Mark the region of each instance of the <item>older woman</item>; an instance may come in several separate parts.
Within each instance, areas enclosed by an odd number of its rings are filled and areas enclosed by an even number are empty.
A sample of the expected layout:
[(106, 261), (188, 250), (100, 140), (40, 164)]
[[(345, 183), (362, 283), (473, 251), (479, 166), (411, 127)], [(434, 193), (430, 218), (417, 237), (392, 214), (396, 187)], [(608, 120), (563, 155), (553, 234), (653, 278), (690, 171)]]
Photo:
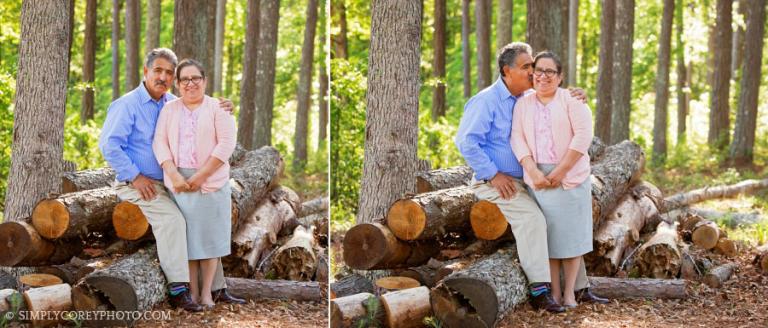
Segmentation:
[[(210, 291), (219, 257), (230, 255), (231, 217), (231, 190), (229, 184), (229, 167), (228, 160), (235, 148), (236, 138), (234, 117), (220, 109), (218, 100), (205, 95), (206, 80), (203, 65), (196, 60), (184, 59), (176, 67), (176, 84), (181, 97), (166, 104), (160, 113), (154, 137), (153, 150), (164, 171), (164, 181), (185, 218), (190, 278), (190, 291), (193, 301), (211, 308), (214, 304)], [(198, 271), (202, 272), (202, 286), (198, 286)]]
[[(552, 292), (556, 301), (567, 307), (577, 306), (574, 290), (575, 281), (584, 254), (592, 251), (592, 221), (590, 163), (587, 152), (593, 136), (591, 112), (585, 104), (571, 96), (567, 90), (559, 88), (563, 80), (561, 63), (558, 57), (550, 52), (541, 52), (535, 56), (533, 78), (535, 92), (530, 93), (518, 101), (514, 109), (511, 143), (514, 152), (524, 170), (524, 179), (546, 218)], [(564, 289), (560, 285), (560, 270), (562, 266), (564, 274)]]

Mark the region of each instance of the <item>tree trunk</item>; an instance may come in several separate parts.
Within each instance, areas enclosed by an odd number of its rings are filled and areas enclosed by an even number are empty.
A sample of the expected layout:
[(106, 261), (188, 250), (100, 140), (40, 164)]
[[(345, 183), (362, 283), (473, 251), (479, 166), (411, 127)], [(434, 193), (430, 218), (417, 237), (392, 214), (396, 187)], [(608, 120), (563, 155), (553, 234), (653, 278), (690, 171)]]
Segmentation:
[(325, 8), (326, 0), (321, 1), (320, 16), (320, 25), (319, 29), (320, 49), (321, 64), (317, 65), (319, 70), (318, 79), (319, 88), (318, 93), (318, 106), (319, 110), (318, 127), (318, 150), (327, 153), (327, 133), (329, 121), (329, 78), (326, 69), (330, 66), (329, 57), (329, 50), (326, 46), (326, 38), (327, 34), (326, 25), (326, 21), (327, 13)]
[(732, 185), (725, 185), (710, 187), (706, 187), (687, 192), (679, 193), (665, 198), (662, 212), (667, 212), (678, 208), (707, 200), (721, 198), (727, 198), (760, 190), (768, 187), (768, 179), (758, 180), (749, 179)]
[(317, 256), (315, 255), (314, 248), (316, 244), (313, 236), (314, 228), (307, 229), (302, 226), (298, 226), (294, 231), (293, 236), (282, 246), (278, 249), (272, 262), (272, 266), (279, 278), (287, 279), (297, 281), (307, 281), (312, 279), (316, 270), (317, 262)]
[(472, 83), (471, 70), (471, 48), (470, 43), (471, 23), (470, 4), (470, 0), (462, 0), (462, 26), (461, 35), (462, 61), (463, 83), (463, 96), (467, 99), (472, 96), (472, 88), (471, 81)]
[(306, 164), (307, 160), (308, 147), (307, 145), (309, 122), (309, 115), (311, 104), (311, 90), (315, 43), (315, 34), (318, 18), (318, 5), (317, 0), (309, 0), (307, 7), (304, 35), (301, 57), (301, 62), (297, 95), (297, 101), (296, 118), (294, 136), (294, 149), (293, 168), (294, 172), (302, 172)]
[(415, 191), (414, 175), (417, 171), (418, 122), (421, 25), (422, 7), (421, 2), (401, 0), (379, 0), (372, 3), (371, 12), (371, 39), (368, 64), (368, 82), (364, 160), (357, 219), (358, 223), (372, 222), (374, 219), (383, 217), (389, 205), (405, 193)]
[(569, 0), (558, 0), (556, 1), (528, 1), (526, 39), (533, 49), (534, 54), (546, 50), (551, 51), (561, 58), (562, 66), (562, 72), (568, 72), (568, 18)]
[(126, 0), (125, 5), (125, 29), (126, 75), (126, 90), (133, 90), (139, 85), (140, 79), (139, 71), (141, 66), (140, 51), (140, 0)]
[(510, 308), (527, 301), (527, 279), (519, 263), (516, 248), (502, 250), (477, 262), (464, 270), (453, 273), (444, 279), (442, 283), (431, 291), (431, 302), (433, 306), (434, 315), (448, 327), (474, 326), (493, 327)]
[(32, 216), (32, 224), (43, 238), (53, 240), (61, 238), (66, 239), (77, 237), (84, 237), (89, 233), (93, 232), (108, 233), (112, 225), (112, 215), (114, 207), (118, 200), (115, 189), (111, 187), (102, 187), (102, 188), (66, 194), (58, 197), (41, 200), (35, 207)]
[(667, 152), (668, 107), (669, 93), (669, 78), (671, 50), (671, 44), (672, 26), (674, 10), (675, 5), (674, 0), (664, 0), (663, 16), (661, 22), (661, 33), (659, 41), (659, 59), (657, 68), (656, 83), (655, 115), (653, 133), (653, 151), (652, 158), (654, 162), (662, 163), (666, 160)]
[[(73, 309), (71, 294), (71, 286), (67, 284), (59, 284), (40, 288), (34, 288), (27, 291), (23, 292), (24, 299), (27, 305), (27, 309), (31, 312), (36, 312), (42, 314), (49, 311), (53, 312), (68, 311)], [(46, 326), (64, 322), (64, 316), (56, 316), (57, 320), (49, 320), (55, 316), (49, 316), (41, 315), (39, 319), (32, 316), (31, 323), (36, 327)]]
[(713, 31), (716, 33), (713, 40), (716, 45), (713, 50), (714, 63), (712, 67), (714, 68), (711, 84), (711, 108), (710, 106), (708, 142), (712, 148), (723, 149), (728, 143), (730, 122), (729, 91), (730, 87), (731, 71), (730, 67), (731, 63), (732, 26), (732, 0), (717, 0), (717, 9), (716, 26)]
[(468, 166), (458, 166), (421, 172), (417, 173), (416, 178), (416, 193), (424, 193), (461, 186), (468, 186), (471, 180), (473, 173), (472, 169)]
[[(65, 0), (38, 2), (23, 2), (21, 12), (21, 28), (16, 86), (13, 135), (4, 216), (5, 221), (18, 221), (30, 216), (35, 201), (59, 190), (59, 177), (62, 172), (62, 163), (68, 68), (69, 34), (70, 23), (67, 19), (71, 3)], [(50, 78), (49, 82), (41, 84), (40, 77)]]
[(433, 76), (437, 81), (433, 91), (432, 112), (432, 121), (436, 123), (439, 117), (445, 116), (446, 108), (446, 92), (445, 88), (446, 84), (446, 40), (447, 36), (446, 23), (446, 0), (435, 0), (434, 9), (434, 35), (433, 44), (434, 48), (433, 69)]
[(626, 279), (622, 278), (600, 277), (589, 277), (590, 289), (594, 294), (611, 299), (687, 299), (688, 297), (686, 290), (686, 280), (680, 279), (663, 279), (641, 278), (634, 278)]
[(766, 0), (751, 0), (740, 4), (748, 4), (749, 12), (747, 16), (747, 26), (745, 36), (745, 44), (749, 44), (745, 51), (743, 76), (741, 82), (741, 93), (734, 131), (734, 135), (729, 154), (730, 160), (735, 164), (740, 165), (752, 163), (753, 159), (759, 92), (761, 77), (761, 69), (752, 69), (761, 66), (763, 50), (766, 15)]
[(677, 61), (676, 65), (677, 71), (677, 144), (684, 145), (686, 138), (686, 123), (689, 105), (688, 98), (691, 90), (685, 90), (690, 87), (687, 83), (687, 75), (690, 74), (686, 68), (685, 59), (685, 45), (682, 40), (683, 32), (683, 16), (684, 4), (681, 2), (675, 9), (676, 44), (676, 55)]
[(745, 47), (745, 25), (748, 18), (746, 17), (747, 7), (750, 3), (744, 1), (734, 0), (734, 3), (737, 7), (737, 18), (740, 14), (743, 24), (734, 24), (735, 29), (733, 30), (732, 43), (732, 49), (731, 74), (733, 80), (737, 80), (740, 75), (739, 71), (742, 66)]
[(433, 241), (427, 241), (420, 243), (406, 243), (397, 239), (393, 233), (386, 227), (378, 223), (361, 223), (348, 230), (343, 241), (343, 254), (345, 264), (354, 269), (364, 270), (387, 269), (417, 266), (427, 262), (431, 257), (439, 252), (438, 245)]
[(596, 137), (611, 144), (611, 127), (613, 103), (612, 88), (613, 84), (614, 46), (614, 38), (616, 15), (616, 0), (602, 0), (602, 7), (600, 29), (600, 42), (597, 85), (596, 89), (596, 112), (594, 132)]
[(635, 261), (635, 267), (641, 276), (663, 279), (675, 278), (680, 270), (682, 260), (680, 251), (677, 246), (678, 236), (676, 227), (665, 222), (661, 222), (657, 228), (656, 232), (638, 251)]
[(423, 240), (440, 238), (448, 232), (468, 232), (470, 227), (470, 210), (477, 199), (470, 187), (462, 186), (455, 188), (440, 190), (434, 192), (419, 194), (413, 197), (399, 200), (393, 203), (387, 214), (387, 225), (394, 235), (403, 240)]
[(491, 78), (491, 60), (490, 37), (490, 22), (491, 18), (489, 14), (490, 12), (491, 0), (475, 0), (476, 34), (477, 51), (478, 91), (484, 89), (492, 83)]
[(80, 171), (68, 172), (63, 173), (61, 181), (62, 185), (61, 189), (61, 193), (64, 194), (110, 186), (115, 179), (115, 171), (107, 166), (106, 168), (93, 169)]
[(430, 290), (426, 287), (422, 286), (388, 293), (379, 296), (385, 310), (386, 316), (387, 327), (394, 328), (424, 327), (423, 319), (431, 315), (432, 310), (430, 302)]
[(95, 0), (88, 0), (86, 7), (86, 15), (83, 58), (83, 82), (87, 84), (83, 92), (83, 97), (81, 115), (80, 119), (81, 125), (85, 125), (88, 120), (94, 118), (94, 89), (93, 85), (95, 74), (95, 64), (96, 34), (97, 5)]
[(634, 12), (635, 0), (616, 0), (616, 7), (615, 11), (616, 19), (616, 24), (614, 37), (613, 78), (611, 82), (613, 86), (612, 97), (613, 104), (611, 116), (611, 136), (609, 144), (616, 144), (629, 139), (629, 123), (631, 108), (631, 99), (632, 79), (627, 77), (632, 76), (632, 72), (634, 21)]
[[(187, 0), (175, 1), (174, 7), (173, 42), (173, 49), (179, 59), (192, 58), (201, 62), (207, 73), (206, 77), (210, 79), (214, 70), (213, 61), (213, 49), (215, 33), (216, 1), (209, 1), (202, 4), (196, 1)], [(211, 94), (213, 83), (207, 83), (205, 94)]]
[(734, 274), (738, 267), (736, 263), (727, 263), (722, 265), (715, 267), (711, 270), (704, 276), (703, 280), (705, 284), (712, 288), (719, 288)]
[(122, 2), (119, 0), (113, 0), (112, 13), (112, 32), (111, 36), (112, 56), (112, 99), (113, 101), (117, 99), (121, 96), (120, 89), (120, 53), (119, 42), (121, 33), (120, 30), (120, 10)]
[[(513, 41), (512, 37), (514, 17), (513, 14), (513, 10), (514, 0), (500, 0), (498, 3), (498, 8), (496, 30), (497, 51)], [(498, 77), (498, 71), (494, 70), (494, 75)]]
[(145, 52), (148, 52), (159, 47), (160, 47), (159, 38), (161, 27), (161, 8), (162, 0), (147, 0), (147, 16), (146, 21), (145, 44)]
[[(213, 67), (213, 89), (212, 93), (216, 95), (222, 95), (223, 56), (224, 32), (225, 28), (226, 8), (226, 0), (216, 0), (216, 7), (215, 32)], [(232, 75), (232, 72), (228, 73)]]
[(333, 299), (330, 302), (330, 326), (334, 328), (355, 327), (357, 322), (361, 319), (366, 316), (367, 312), (365, 305), (368, 299), (376, 297), (372, 294), (366, 292)]
[(255, 104), (254, 100), (256, 89), (256, 70), (256, 60), (258, 55), (260, 7), (259, 0), (248, 0), (246, 31), (243, 55), (243, 66), (240, 93), (240, 113), (238, 119), (238, 143), (242, 144), (246, 149), (250, 150), (254, 149), (253, 141), (253, 137), (255, 121)]
[(576, 75), (577, 71), (576, 62), (578, 22), (578, 0), (569, 0), (568, 19), (568, 45), (567, 49), (568, 58), (567, 85), (571, 86), (575, 86), (577, 83)]
[(331, 13), (337, 13), (338, 17), (334, 25), (335, 26), (339, 26), (339, 30), (338, 34), (331, 34), (331, 40), (333, 47), (332, 58), (340, 58), (347, 59), (348, 57), (347, 27), (346, 14), (346, 6), (344, 0), (339, 1), (332, 1), (331, 4), (332, 8)]
[(226, 277), (225, 280), (228, 290), (232, 295), (250, 300), (258, 300), (263, 298), (319, 302), (327, 298), (319, 282), (309, 281), (305, 282), (280, 280), (258, 280)]
[(271, 130), (273, 115), (273, 108), (275, 81), (275, 70), (278, 35), (279, 12), (280, 2), (277, 0), (261, 0), (260, 9), (258, 47), (255, 68), (255, 82), (254, 105), (255, 124), (254, 128), (252, 145), (254, 149), (267, 145), (271, 145), (272, 135)]

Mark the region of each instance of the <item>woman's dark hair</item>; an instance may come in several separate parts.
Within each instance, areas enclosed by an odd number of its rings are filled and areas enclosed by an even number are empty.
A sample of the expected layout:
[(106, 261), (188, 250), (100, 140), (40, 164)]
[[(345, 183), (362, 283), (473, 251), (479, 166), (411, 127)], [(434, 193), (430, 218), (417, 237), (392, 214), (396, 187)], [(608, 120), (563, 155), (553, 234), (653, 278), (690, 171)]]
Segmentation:
[(197, 68), (199, 70), (202, 77), (205, 78), (205, 71), (202, 64), (198, 61), (193, 59), (186, 58), (181, 61), (176, 68), (176, 79), (180, 81), (180, 73), (182, 69), (188, 66), (193, 66)]
[[(555, 64), (557, 70), (557, 74), (560, 75), (562, 74), (562, 64), (559, 57), (551, 51), (546, 50), (540, 52), (536, 54), (534, 58), (533, 63), (534, 71), (536, 67), (536, 65), (540, 59), (546, 58), (550, 58)], [(559, 86), (563, 86), (564, 79), (561, 79)]]

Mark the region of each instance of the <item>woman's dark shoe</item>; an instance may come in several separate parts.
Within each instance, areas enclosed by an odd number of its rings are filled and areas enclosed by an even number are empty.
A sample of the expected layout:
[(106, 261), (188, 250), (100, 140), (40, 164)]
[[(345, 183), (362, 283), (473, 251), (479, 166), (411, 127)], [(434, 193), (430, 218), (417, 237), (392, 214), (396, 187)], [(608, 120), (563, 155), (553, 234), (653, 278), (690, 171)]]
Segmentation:
[(565, 308), (557, 303), (549, 292), (545, 292), (537, 296), (531, 296), (530, 302), (534, 309), (538, 310), (540, 309), (544, 309), (550, 312), (556, 313), (560, 313), (565, 312)]
[(169, 298), (169, 302), (173, 308), (181, 308), (187, 311), (192, 312), (200, 312), (204, 310), (203, 306), (197, 303), (192, 301), (189, 291), (185, 291), (175, 296), (171, 295)]
[(246, 300), (232, 296), (233, 295), (229, 294), (226, 288), (222, 288), (214, 291), (212, 291), (212, 297), (215, 302), (223, 302), (233, 304), (247, 304)]
[(606, 304), (610, 303), (610, 299), (600, 297), (595, 295), (587, 288), (583, 288), (575, 292), (577, 301), (580, 303), (584, 302), (589, 303)]

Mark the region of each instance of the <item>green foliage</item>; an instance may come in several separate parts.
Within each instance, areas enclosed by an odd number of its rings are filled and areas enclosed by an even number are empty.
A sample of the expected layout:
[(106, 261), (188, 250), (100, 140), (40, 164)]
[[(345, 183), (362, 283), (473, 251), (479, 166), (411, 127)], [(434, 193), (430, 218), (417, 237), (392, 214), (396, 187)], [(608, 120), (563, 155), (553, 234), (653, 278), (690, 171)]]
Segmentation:
[(377, 316), (381, 309), (381, 304), (378, 298), (374, 296), (367, 299), (364, 304), (366, 309), (366, 315), (358, 320), (355, 326), (359, 328), (377, 328), (383, 325), (377, 320)]
[(434, 328), (440, 328), (442, 327), (442, 323), (438, 318), (431, 316), (429, 317), (425, 317), (423, 321), (424, 325)]
[(0, 213), (4, 208), (4, 201), (7, 188), (7, 178), (9, 174), (13, 125), (13, 110), (12, 101), (13, 103), (14, 90), (16, 83), (14, 78), (9, 74), (2, 72), (0, 75)]

